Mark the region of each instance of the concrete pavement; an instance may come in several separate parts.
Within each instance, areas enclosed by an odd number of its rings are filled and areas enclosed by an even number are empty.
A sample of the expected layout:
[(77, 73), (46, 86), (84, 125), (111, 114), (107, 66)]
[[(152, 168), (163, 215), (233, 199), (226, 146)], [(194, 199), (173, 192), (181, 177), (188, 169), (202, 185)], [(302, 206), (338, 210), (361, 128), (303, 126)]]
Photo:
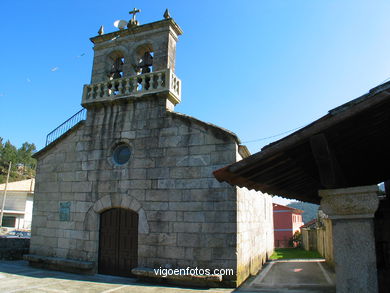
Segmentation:
[(282, 260), (269, 262), (256, 277), (246, 281), (240, 288), (240, 292), (305, 292), (307, 293), (312, 292), (331, 293), (336, 292), (335, 287), (335, 275), (333, 273), (322, 259), (314, 260)]
[(32, 268), (24, 261), (0, 261), (0, 292), (47, 292), (83, 292), (100, 293), (116, 292), (147, 293), (199, 293), (203, 292), (210, 293), (214, 293), (285, 292), (293, 293), (304, 292), (309, 293), (313, 292), (330, 293), (335, 292), (334, 283), (334, 275), (327, 267), (323, 261), (294, 260), (296, 261), (275, 261), (267, 264), (261, 272), (255, 277), (249, 278), (239, 289), (213, 288), (208, 289), (194, 288), (185, 288), (177, 286), (173, 286), (159, 285), (141, 282), (136, 279), (102, 275), (88, 276), (40, 269)]
[(103, 275), (88, 276), (61, 272), (48, 270), (38, 269), (30, 267), (25, 261), (0, 261), (0, 292), (4, 293), (19, 292), (46, 292), (55, 292), (100, 293), (106, 293), (110, 292), (121, 293), (125, 292), (138, 293), (197, 293), (201, 292), (214, 293), (229, 293), (234, 291), (234, 289), (195, 289), (178, 287), (162, 286), (154, 284), (148, 284), (140, 282), (135, 279)]

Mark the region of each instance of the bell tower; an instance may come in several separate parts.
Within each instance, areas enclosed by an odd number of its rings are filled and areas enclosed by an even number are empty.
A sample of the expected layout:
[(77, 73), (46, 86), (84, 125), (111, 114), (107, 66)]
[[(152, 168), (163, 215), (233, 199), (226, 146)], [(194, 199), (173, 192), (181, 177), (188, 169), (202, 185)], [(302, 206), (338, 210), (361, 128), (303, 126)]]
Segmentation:
[(105, 34), (102, 26), (99, 31), (99, 35), (90, 39), (94, 45), (94, 54), (91, 84), (85, 85), (83, 91), (82, 106), (87, 108), (98, 103), (109, 103), (118, 100), (138, 98), (144, 95), (167, 93), (167, 108), (172, 109), (181, 100), (181, 81), (176, 77), (175, 72), (176, 42), (182, 33), (181, 29), (170, 16), (167, 9), (164, 14), (164, 19), (156, 22), (140, 25), (135, 15), (141, 11), (135, 8), (129, 12), (133, 16), (129, 22), (121, 20), (114, 23), (120, 30)]

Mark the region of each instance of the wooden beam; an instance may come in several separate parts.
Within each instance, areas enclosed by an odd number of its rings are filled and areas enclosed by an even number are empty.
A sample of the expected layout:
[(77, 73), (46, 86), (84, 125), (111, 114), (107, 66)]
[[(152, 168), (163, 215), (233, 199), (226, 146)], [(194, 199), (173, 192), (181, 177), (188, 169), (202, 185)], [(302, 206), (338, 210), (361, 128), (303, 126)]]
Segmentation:
[(346, 187), (346, 182), (345, 177), (336, 158), (329, 145), (325, 134), (321, 133), (310, 137), (310, 143), (311, 147), (313, 156), (316, 162), (320, 177), (320, 181), (324, 188), (335, 188)]

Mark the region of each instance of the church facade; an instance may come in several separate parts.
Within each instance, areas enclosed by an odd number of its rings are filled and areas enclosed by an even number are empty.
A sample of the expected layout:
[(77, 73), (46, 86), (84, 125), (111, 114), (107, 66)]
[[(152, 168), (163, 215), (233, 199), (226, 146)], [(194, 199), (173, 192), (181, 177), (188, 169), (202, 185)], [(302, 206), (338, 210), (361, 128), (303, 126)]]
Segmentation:
[(272, 201), (269, 195), (218, 182), (211, 173), (217, 169), (240, 160), (250, 154), (234, 133), (216, 126), (174, 111), (174, 106), (181, 101), (181, 82), (175, 74), (175, 59), (176, 43), (182, 31), (167, 12), (163, 20), (141, 25), (133, 18), (126, 27), (105, 35), (102, 28), (97, 36), (90, 39), (94, 44), (94, 58), (91, 84), (84, 86), (82, 105), (87, 111), (86, 119), (78, 123), (35, 155), (38, 160), (30, 253), (26, 258), (32, 265), (83, 273), (97, 273), (130, 276), (133, 268), (174, 268), (233, 269), (234, 274), (222, 276), (222, 284), (237, 286), (251, 274), (255, 274), (273, 251), (273, 226)]

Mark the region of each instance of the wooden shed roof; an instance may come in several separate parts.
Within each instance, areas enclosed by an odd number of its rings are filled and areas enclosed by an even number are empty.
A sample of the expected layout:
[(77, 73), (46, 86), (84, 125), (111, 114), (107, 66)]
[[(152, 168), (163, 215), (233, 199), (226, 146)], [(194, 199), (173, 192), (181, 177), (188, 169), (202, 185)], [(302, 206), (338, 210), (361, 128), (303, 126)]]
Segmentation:
[(238, 162), (215, 171), (214, 176), (220, 181), (224, 181), (234, 185), (285, 197), (319, 204), (320, 199), (317, 193), (319, 189), (350, 187), (377, 184), (390, 178), (390, 81), (370, 90), (369, 93), (329, 111), (328, 114), (292, 134), (265, 147), (260, 151)]

